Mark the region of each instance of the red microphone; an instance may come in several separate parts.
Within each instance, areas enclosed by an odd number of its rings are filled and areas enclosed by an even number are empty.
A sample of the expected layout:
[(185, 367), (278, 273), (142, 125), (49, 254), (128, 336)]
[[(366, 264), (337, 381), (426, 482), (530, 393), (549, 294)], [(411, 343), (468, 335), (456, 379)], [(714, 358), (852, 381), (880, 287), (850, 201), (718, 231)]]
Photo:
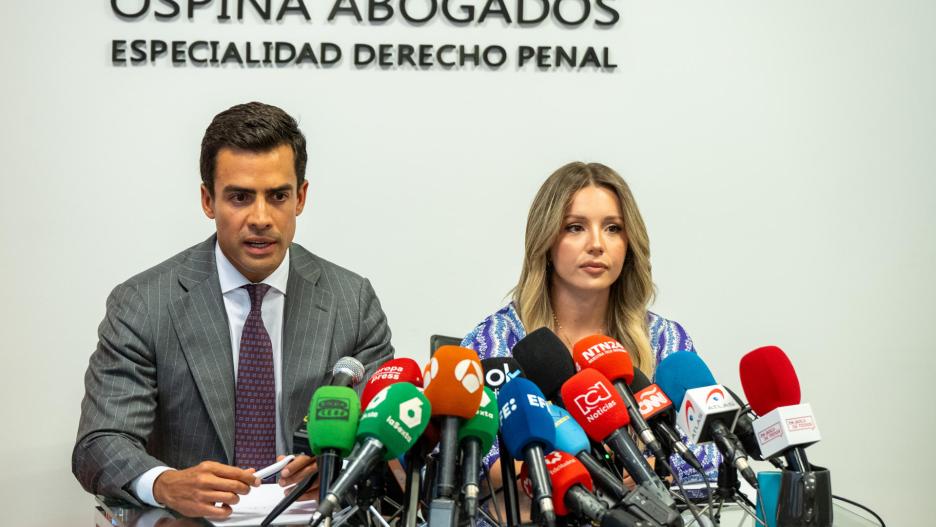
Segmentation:
[(629, 354), (620, 342), (610, 337), (599, 335), (592, 335), (577, 342), (572, 350), (577, 369), (593, 368), (612, 381), (626, 406), (632, 428), (658, 459), (665, 463), (667, 456), (658, 440), (641, 413), (637, 402), (628, 385), (632, 383), (635, 374), (633, 364)]
[(361, 408), (366, 408), (374, 396), (387, 386), (400, 382), (412, 383), (418, 387), (423, 387), (423, 380), (421, 369), (415, 360), (408, 358), (396, 358), (383, 363), (368, 380), (362, 392), (361, 399)]
[(754, 350), (742, 357), (740, 364), (740, 375), (742, 386), (752, 409), (760, 416), (752, 422), (758, 445), (764, 458), (769, 458), (782, 453), (791, 469), (801, 472), (810, 471), (810, 466), (803, 448), (819, 441), (821, 437), (811, 407), (808, 403), (801, 403), (800, 385), (793, 366), (786, 354), (777, 346), (766, 346)]
[(484, 375), (477, 353), (470, 349), (454, 346), (441, 346), (434, 354), (424, 370), (424, 395), (430, 400), (432, 416), (440, 418), (441, 424), (441, 435), (439, 449), (439, 460), (436, 486), (437, 496), (430, 506), (430, 523), (446, 522), (445, 518), (451, 515), (452, 501), (455, 497), (456, 485), (456, 468), (459, 449), (457, 437), (461, 421), (473, 418), (479, 409), (483, 394), (484, 382)]
[(766, 346), (754, 350), (745, 355), (740, 362), (740, 377), (743, 390), (752, 409), (758, 415), (763, 416), (780, 406), (790, 406), (799, 404), (801, 400), (800, 385), (795, 371), (792, 364), (786, 354), (778, 346)]
[(628, 473), (640, 484), (649, 483), (658, 488), (661, 498), (671, 502), (667, 489), (660, 479), (654, 472), (634, 442), (627, 433), (626, 427), (630, 420), (623, 400), (607, 377), (593, 368), (586, 368), (569, 379), (561, 388), (561, 396), (567, 410), (582, 427), (590, 438), (606, 443), (621, 461)]
[[(557, 516), (567, 516), (571, 514), (585, 518), (604, 527), (631, 527), (644, 524), (640, 519), (623, 510), (617, 509), (611, 510), (593, 494), (593, 482), (585, 466), (576, 457), (561, 451), (555, 451), (545, 456), (545, 462), (553, 490), (553, 502)], [(522, 487), (529, 492), (530, 485), (526, 462), (521, 469)]]

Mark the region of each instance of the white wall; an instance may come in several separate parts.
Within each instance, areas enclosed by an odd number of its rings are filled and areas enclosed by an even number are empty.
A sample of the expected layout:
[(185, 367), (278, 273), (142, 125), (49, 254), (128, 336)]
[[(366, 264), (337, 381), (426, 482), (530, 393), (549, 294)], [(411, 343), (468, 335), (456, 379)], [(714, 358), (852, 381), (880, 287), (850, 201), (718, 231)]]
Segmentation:
[[(4, 276), (0, 459), (0, 502), (35, 514), (20, 525), (91, 524), (91, 501), (70, 474), (70, 454), (78, 419), (83, 377), (108, 292), (116, 283), (207, 237), (214, 227), (199, 211), (197, 157), (201, 134), (215, 112), (253, 98), (280, 105), (297, 117), (309, 139), (311, 202), (299, 224), (297, 242), (372, 279), (390, 320), (398, 354), (423, 360), (431, 333), (461, 335), (502, 303), (518, 274), (526, 209), (540, 183), (555, 167), (574, 159), (603, 161), (630, 181), (649, 227), (659, 296), (654, 310), (683, 322), (718, 378), (738, 388), (737, 364), (741, 354), (762, 344), (777, 343), (790, 354), (825, 436), (810, 452), (812, 460), (832, 468), (835, 492), (873, 506), (893, 525), (920, 525), (933, 462), (922, 455), (936, 431), (931, 412), (918, 409), (934, 363), (929, 325), (934, 316), (936, 118), (936, 4), (928, 1), (616, 2), (623, 19), (613, 30), (502, 27), (498, 22), (478, 27), (324, 24), (323, 6), (317, 6), (311, 26), (290, 20), (279, 25), (248, 21), (222, 26), (205, 17), (196, 23), (119, 22), (104, 0), (93, 2), (5, 2), (0, 9), (0, 97), (3, 206), (0, 260)], [(188, 38), (420, 42), (610, 44), (619, 67), (614, 73), (516, 71), (356, 71), (346, 63), (334, 69), (111, 67), (110, 38)], [(895, 440), (887, 444), (883, 418)]]

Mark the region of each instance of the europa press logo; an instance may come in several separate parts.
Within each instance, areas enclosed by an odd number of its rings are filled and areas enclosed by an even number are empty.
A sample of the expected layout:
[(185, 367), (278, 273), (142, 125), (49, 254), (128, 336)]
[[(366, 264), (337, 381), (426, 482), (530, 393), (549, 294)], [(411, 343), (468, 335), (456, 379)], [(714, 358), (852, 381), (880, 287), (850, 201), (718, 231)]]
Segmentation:
[(315, 412), (315, 416), (316, 420), (337, 420), (348, 421), (350, 414), (350, 403), (348, 399), (344, 398), (326, 398), (318, 401)]
[(612, 397), (605, 384), (599, 381), (589, 388), (586, 392), (576, 396), (574, 401), (580, 411), (586, 415), (590, 413), (604, 402), (612, 399)]

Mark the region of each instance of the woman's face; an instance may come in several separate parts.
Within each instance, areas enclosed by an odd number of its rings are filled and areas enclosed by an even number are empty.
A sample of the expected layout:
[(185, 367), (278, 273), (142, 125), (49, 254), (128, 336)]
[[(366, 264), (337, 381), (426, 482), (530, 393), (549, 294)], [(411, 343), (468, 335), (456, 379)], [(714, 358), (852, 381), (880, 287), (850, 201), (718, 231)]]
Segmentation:
[(568, 288), (572, 294), (608, 290), (621, 273), (627, 249), (627, 240), (624, 230), (623, 215), (617, 195), (604, 187), (589, 186), (580, 190), (575, 194), (563, 220), (561, 232), (549, 251), (554, 269), (552, 284), (554, 288)]

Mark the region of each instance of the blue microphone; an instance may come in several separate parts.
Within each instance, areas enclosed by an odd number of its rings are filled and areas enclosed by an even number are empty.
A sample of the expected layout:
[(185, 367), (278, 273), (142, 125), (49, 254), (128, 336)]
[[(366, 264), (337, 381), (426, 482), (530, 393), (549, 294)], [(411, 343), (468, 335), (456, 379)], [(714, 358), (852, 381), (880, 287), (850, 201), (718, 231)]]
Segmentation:
[(593, 481), (603, 492), (617, 501), (623, 499), (627, 491), (621, 480), (601, 464), (591, 453), (591, 445), (587, 435), (584, 430), (565, 409), (551, 404), (549, 410), (553, 419), (556, 433), (555, 450), (566, 452), (574, 456), (581, 461), (591, 476)]
[(740, 411), (740, 407), (732, 397), (726, 396), (724, 387), (718, 384), (706, 364), (695, 352), (681, 351), (671, 354), (662, 360), (657, 368), (656, 375), (657, 384), (672, 401), (678, 410), (677, 423), (694, 443), (713, 441), (724, 457), (725, 464), (737, 470), (753, 488), (759, 488), (756, 476), (749, 464), (748, 457), (740, 441), (731, 430)]
[(672, 401), (675, 409), (679, 409), (682, 405), (686, 390), (718, 384), (703, 360), (695, 353), (687, 351), (679, 351), (669, 355), (661, 361), (657, 367), (655, 378), (656, 383)]
[(549, 474), (546, 468), (544, 455), (553, 451), (556, 438), (556, 430), (543, 393), (534, 383), (524, 378), (517, 377), (501, 386), (498, 396), (499, 416), (502, 436), (508, 452), (516, 459), (524, 459), (527, 463), (534, 501), (538, 504), (544, 524), (549, 527), (555, 527), (556, 516), (552, 500), (552, 492)]

